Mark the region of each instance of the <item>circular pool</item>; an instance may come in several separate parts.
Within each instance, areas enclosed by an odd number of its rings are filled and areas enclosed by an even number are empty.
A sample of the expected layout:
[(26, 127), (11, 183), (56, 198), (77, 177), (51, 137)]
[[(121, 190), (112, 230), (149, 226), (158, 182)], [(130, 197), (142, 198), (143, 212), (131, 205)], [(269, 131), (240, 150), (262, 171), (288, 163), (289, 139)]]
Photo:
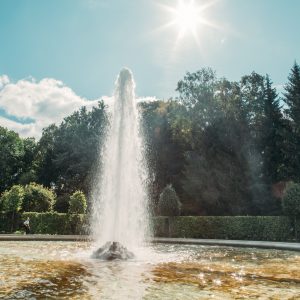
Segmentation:
[(193, 245), (155, 244), (143, 249), (135, 249), (136, 258), (128, 261), (101, 261), (89, 258), (94, 248), (87, 242), (0, 242), (0, 299), (130, 299), (258, 299), (300, 299), (300, 254), (296, 252), (276, 250), (265, 250), (249, 248), (236, 248)]

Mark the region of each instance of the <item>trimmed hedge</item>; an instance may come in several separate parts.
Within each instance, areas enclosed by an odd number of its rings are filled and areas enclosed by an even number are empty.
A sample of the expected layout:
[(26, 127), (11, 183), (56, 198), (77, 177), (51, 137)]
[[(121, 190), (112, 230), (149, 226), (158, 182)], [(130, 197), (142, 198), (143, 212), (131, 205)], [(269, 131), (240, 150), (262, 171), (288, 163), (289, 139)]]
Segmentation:
[[(34, 212), (24, 212), (24, 213), (17, 215), (13, 227), (13, 231), (19, 230), (23, 230), (22, 226), (25, 219), (30, 218), (30, 223), (31, 233), (36, 234), (87, 234), (88, 222), (86, 215), (80, 214), (69, 214), (53, 212), (40, 213)], [(0, 233), (6, 232), (7, 233), (11, 232), (11, 220), (9, 214), (5, 213), (0, 213)]]
[(27, 212), (22, 214), (22, 219), (30, 218), (30, 225), (32, 233), (36, 233), (40, 234), (44, 233), (49, 234), (83, 234), (85, 226), (87, 221), (85, 215), (81, 214), (67, 214), (54, 212), (40, 213), (31, 212)]
[[(288, 217), (280, 216), (212, 216), (186, 216), (181, 217), (171, 218), (162, 217), (154, 219), (154, 231), (156, 236), (166, 237), (183, 238), (221, 239), (242, 240), (254, 240), (277, 241), (291, 241), (295, 240), (295, 230), (293, 220)], [(296, 229), (299, 233), (300, 227), (300, 220), (297, 220)]]
[[(155, 236), (161, 237), (188, 238), (219, 239), (244, 240), (286, 241), (295, 241), (295, 228), (298, 233), (298, 240), (300, 235), (300, 219), (294, 224), (294, 218), (282, 216), (215, 216), (184, 216), (180, 217), (157, 217), (153, 218), (153, 227)], [(0, 213), (0, 233), (13, 231), (22, 229), (23, 220), (30, 217), (30, 225), (32, 233), (45, 234), (88, 234), (88, 219), (87, 215), (79, 214), (69, 214), (53, 212), (41, 213), (30, 212), (17, 215), (11, 227), (11, 215), (8, 213)]]

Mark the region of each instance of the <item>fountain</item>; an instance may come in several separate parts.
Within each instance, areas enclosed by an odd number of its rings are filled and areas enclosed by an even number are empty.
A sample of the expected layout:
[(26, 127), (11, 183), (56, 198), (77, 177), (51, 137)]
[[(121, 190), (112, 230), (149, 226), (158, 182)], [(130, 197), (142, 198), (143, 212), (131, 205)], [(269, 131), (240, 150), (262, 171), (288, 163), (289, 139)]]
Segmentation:
[[(0, 254), (0, 299), (108, 299), (112, 300), (129, 299), (139, 300), (164, 299), (288, 299), (298, 299), (300, 294), (300, 257), (298, 252), (260, 249), (206, 246), (183, 244), (154, 244), (142, 248), (148, 235), (147, 195), (144, 183), (148, 177), (143, 159), (143, 142), (139, 132), (139, 117), (135, 99), (132, 73), (124, 68), (117, 78), (114, 99), (110, 108), (111, 121), (106, 140), (106, 146), (102, 153), (103, 166), (99, 165), (103, 171), (96, 176), (93, 191), (94, 202), (93, 211), (93, 234), (97, 244), (84, 241), (79, 242), (55, 241), (28, 241), (24, 242), (12, 241), (1, 241)], [(91, 251), (97, 247), (91, 258)]]
[(93, 200), (93, 217), (92, 226), (94, 239), (98, 245), (106, 244), (98, 249), (92, 256), (99, 258), (120, 259), (132, 258), (132, 253), (125, 248), (133, 249), (143, 245), (148, 232), (147, 195), (145, 186), (146, 174), (147, 174), (143, 157), (142, 148), (143, 144), (139, 129), (139, 117), (136, 103), (135, 92), (135, 85), (132, 73), (129, 69), (123, 68), (117, 79), (113, 98), (113, 102), (110, 107), (110, 125), (106, 139), (106, 146), (102, 153), (103, 170), (99, 171), (94, 185)]

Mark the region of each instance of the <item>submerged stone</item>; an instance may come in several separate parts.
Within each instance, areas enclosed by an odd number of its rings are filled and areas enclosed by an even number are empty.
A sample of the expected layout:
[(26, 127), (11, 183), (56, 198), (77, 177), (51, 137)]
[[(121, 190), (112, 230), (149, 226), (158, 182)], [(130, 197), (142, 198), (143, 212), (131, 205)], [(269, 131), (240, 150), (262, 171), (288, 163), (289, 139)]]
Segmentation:
[(125, 247), (120, 243), (118, 242), (108, 242), (105, 244), (93, 253), (92, 257), (95, 258), (105, 260), (125, 260), (134, 258), (134, 254)]

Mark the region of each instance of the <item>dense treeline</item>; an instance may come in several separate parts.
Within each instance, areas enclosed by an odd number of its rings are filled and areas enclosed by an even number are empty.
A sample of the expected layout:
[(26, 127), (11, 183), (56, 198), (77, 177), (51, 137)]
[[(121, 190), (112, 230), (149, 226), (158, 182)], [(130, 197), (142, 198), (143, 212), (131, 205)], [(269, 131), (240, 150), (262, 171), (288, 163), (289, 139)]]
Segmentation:
[[(295, 63), (288, 78), (283, 95), (279, 96), (268, 75), (263, 76), (254, 72), (241, 78), (240, 82), (232, 82), (224, 78), (217, 78), (215, 73), (210, 69), (202, 69), (194, 73), (187, 73), (177, 86), (178, 98), (165, 101), (141, 102), (142, 126), (145, 138), (150, 177), (149, 186), (152, 202), (155, 209), (161, 192), (167, 185), (172, 184), (182, 203), (182, 214), (219, 215), (264, 215), (281, 214), (280, 198), (286, 182), (293, 181), (300, 182), (300, 66)], [(90, 190), (94, 168), (105, 139), (105, 130), (109, 120), (105, 105), (99, 101), (99, 106), (90, 111), (83, 108), (65, 119), (59, 126), (54, 124), (44, 129), (41, 139), (37, 142), (33, 139), (22, 139), (16, 133), (0, 127), (0, 194), (15, 184), (25, 185), (31, 182), (36, 182), (55, 190), (57, 197), (55, 209), (61, 212), (68, 211), (68, 196), (77, 190), (82, 190), (88, 195)]]

